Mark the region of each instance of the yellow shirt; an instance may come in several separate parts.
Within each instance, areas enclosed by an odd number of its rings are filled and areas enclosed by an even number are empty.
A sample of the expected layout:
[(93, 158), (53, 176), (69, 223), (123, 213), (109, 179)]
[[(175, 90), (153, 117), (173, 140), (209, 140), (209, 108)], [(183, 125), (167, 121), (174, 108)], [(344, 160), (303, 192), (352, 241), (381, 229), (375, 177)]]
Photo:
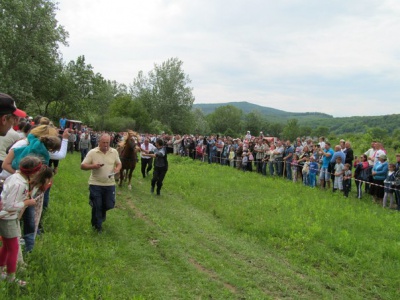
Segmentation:
[(87, 164), (105, 164), (100, 168), (91, 170), (91, 175), (89, 179), (89, 185), (110, 186), (115, 185), (114, 176), (108, 176), (113, 173), (115, 168), (117, 164), (121, 163), (118, 153), (116, 149), (110, 147), (108, 151), (104, 155), (104, 153), (100, 151), (99, 146), (89, 151), (82, 163)]

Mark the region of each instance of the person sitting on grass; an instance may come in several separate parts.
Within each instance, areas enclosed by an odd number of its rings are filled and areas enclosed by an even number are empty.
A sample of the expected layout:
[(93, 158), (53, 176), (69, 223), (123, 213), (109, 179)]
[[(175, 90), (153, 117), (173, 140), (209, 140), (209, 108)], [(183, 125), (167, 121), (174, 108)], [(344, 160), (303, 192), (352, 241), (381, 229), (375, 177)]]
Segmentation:
[(1, 194), (1, 198), (3, 203), (3, 209), (0, 213), (0, 234), (2, 238), (3, 245), (0, 249), (0, 258), (1, 280), (6, 280), (11, 283), (15, 283), (20, 286), (25, 286), (27, 282), (16, 278), (17, 261), (19, 249), (19, 244), (20, 230), (18, 222), (18, 216), (22, 210), (29, 206), (35, 206), (36, 202), (32, 197), (43, 183), (38, 179), (44, 170), (48, 174), (46, 167), (42, 165), (42, 161), (38, 157), (32, 156), (26, 156), (20, 161), (19, 170), (5, 180), (3, 190)]

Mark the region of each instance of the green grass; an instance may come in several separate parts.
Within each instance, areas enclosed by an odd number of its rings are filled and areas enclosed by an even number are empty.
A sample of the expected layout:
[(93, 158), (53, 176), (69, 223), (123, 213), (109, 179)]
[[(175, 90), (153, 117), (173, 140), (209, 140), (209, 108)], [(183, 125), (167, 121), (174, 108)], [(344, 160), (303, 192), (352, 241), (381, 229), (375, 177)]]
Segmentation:
[(195, 162), (184, 158), (169, 156), (170, 166), (160, 198), (150, 194), (150, 178), (142, 179), (139, 169), (135, 170), (132, 192), (126, 186), (117, 189), (117, 207), (108, 213), (103, 234), (99, 235), (91, 230), (87, 180), (90, 173), (79, 170), (79, 154), (73, 154), (60, 163), (60, 170), (51, 191), (50, 207), (44, 218), (46, 232), (38, 238), (34, 251), (26, 259), (29, 267), (18, 275), (30, 282), (24, 289), (0, 283), (0, 298), (41, 299), (304, 299), (398, 299), (400, 295), (400, 226), (398, 212), (383, 209), (373, 204), (368, 197), (360, 201), (353, 195), (346, 199), (339, 194), (309, 188), (278, 178), (263, 177), (254, 173), (245, 173), (226, 167)]

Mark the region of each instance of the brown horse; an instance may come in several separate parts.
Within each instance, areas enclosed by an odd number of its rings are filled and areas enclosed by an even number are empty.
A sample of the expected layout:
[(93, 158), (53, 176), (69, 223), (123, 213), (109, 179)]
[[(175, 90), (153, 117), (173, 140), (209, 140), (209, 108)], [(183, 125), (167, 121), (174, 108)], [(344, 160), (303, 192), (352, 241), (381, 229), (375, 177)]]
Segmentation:
[(137, 145), (134, 136), (138, 135), (130, 129), (127, 134), (124, 135), (124, 141), (120, 142), (117, 149), (119, 153), (120, 158), (122, 165), (119, 176), (119, 186), (123, 186), (122, 185), (123, 180), (128, 181), (128, 187), (131, 191), (132, 187), (131, 182), (133, 172), (136, 166), (137, 160)]

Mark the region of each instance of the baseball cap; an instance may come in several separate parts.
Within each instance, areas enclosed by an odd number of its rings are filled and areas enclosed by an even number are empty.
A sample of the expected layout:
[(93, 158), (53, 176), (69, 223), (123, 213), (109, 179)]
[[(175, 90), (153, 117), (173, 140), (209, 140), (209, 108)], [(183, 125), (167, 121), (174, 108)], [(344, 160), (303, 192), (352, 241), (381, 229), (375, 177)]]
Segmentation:
[(0, 93), (0, 114), (2, 115), (13, 114), (16, 116), (21, 117), (25, 117), (28, 115), (23, 111), (21, 110), (16, 108), (15, 102), (13, 98), (7, 94), (3, 93)]

